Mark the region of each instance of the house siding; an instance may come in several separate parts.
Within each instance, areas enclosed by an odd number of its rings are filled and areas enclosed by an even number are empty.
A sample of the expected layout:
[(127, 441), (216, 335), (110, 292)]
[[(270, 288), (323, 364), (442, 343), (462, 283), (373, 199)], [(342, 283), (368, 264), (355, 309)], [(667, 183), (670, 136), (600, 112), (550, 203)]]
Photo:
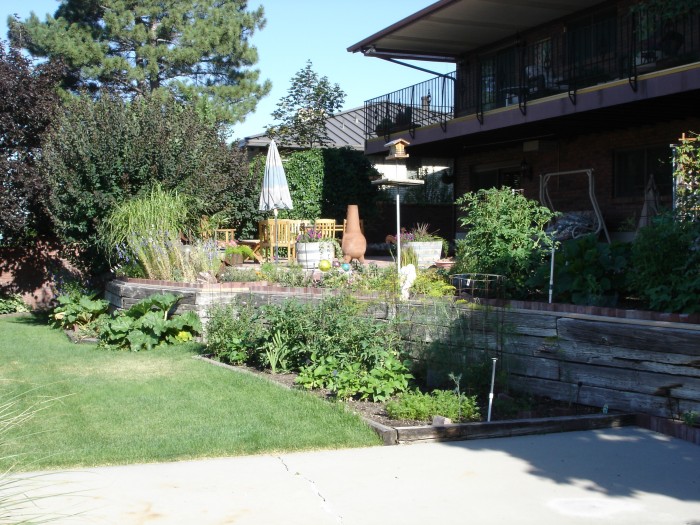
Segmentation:
[[(539, 140), (539, 151), (523, 152), (523, 142), (506, 146), (495, 146), (467, 152), (457, 157), (455, 164), (455, 188), (457, 196), (474, 190), (472, 173), (476, 167), (483, 165), (510, 163), (517, 166), (525, 159), (533, 171), (533, 179), (522, 178), (521, 186), (526, 196), (535, 199), (539, 198), (539, 174), (590, 168), (594, 170), (596, 196), (609, 229), (614, 229), (627, 218), (635, 214), (638, 218), (643, 201), (643, 195), (636, 198), (615, 198), (614, 193), (614, 151), (646, 146), (677, 143), (681, 133), (700, 130), (700, 118), (691, 117), (651, 125), (596, 132), (553, 140)], [(587, 181), (583, 177), (571, 179), (557, 186), (554, 201), (559, 211), (587, 209), (588, 200), (581, 195), (587, 195)], [(662, 197), (662, 205), (671, 206), (670, 197)]]

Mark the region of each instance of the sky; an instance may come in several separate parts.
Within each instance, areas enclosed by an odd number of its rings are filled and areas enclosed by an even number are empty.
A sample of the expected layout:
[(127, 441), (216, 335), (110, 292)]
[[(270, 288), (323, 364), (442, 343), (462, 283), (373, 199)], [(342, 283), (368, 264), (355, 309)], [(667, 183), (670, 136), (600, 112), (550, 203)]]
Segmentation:
[[(338, 84), (346, 94), (343, 111), (362, 106), (365, 101), (429, 79), (434, 75), (379, 59), (348, 52), (348, 47), (431, 4), (435, 0), (403, 0), (399, 2), (387, 0), (266, 0), (249, 2), (247, 7), (251, 10), (263, 5), (267, 22), (264, 28), (253, 35), (250, 41), (258, 50), (259, 60), (255, 67), (261, 71), (261, 79), (269, 79), (273, 85), (269, 95), (260, 101), (255, 113), (249, 114), (245, 122), (233, 126), (232, 136), (238, 139), (264, 132), (264, 126), (274, 124), (271, 114), (290, 87), (292, 77), (306, 66), (307, 59), (311, 61), (313, 70), (320, 76), (325, 76), (332, 84)], [(60, 0), (0, 0), (0, 18), (3, 40), (7, 37), (7, 17), (15, 13), (25, 20), (33, 10), (42, 20), (47, 13), (54, 14)], [(455, 70), (454, 64), (420, 62), (415, 64), (441, 74)]]

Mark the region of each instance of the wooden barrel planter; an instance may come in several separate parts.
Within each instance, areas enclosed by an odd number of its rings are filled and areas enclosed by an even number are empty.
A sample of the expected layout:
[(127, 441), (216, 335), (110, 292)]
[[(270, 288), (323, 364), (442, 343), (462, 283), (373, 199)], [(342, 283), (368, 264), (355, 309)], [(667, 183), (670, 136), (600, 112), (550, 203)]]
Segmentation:
[(297, 262), (305, 269), (317, 269), (321, 258), (320, 255), (320, 242), (308, 242), (306, 243), (296, 243), (296, 250)]

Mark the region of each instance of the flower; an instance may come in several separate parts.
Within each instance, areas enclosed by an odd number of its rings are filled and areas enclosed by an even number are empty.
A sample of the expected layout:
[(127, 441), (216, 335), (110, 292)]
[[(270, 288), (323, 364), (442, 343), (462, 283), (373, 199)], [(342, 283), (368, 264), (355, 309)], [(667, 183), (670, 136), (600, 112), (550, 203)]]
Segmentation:
[(322, 233), (320, 230), (316, 230), (312, 227), (301, 231), (298, 235), (296, 239), (296, 243), (302, 243), (321, 242), (322, 238)]
[[(401, 230), (401, 243), (410, 242), (420, 242), (441, 241), (445, 241), (441, 237), (428, 231), (429, 224), (425, 223), (417, 224), (412, 230), (408, 231), (402, 227)], [(384, 241), (390, 244), (396, 244), (396, 237), (392, 235), (387, 235)]]

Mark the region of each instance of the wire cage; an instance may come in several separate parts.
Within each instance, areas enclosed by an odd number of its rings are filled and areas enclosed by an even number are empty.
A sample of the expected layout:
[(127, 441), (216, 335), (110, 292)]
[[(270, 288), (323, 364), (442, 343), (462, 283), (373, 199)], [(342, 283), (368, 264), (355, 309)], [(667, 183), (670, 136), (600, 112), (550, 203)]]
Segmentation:
[(476, 298), (495, 299), (504, 299), (505, 279), (504, 275), (490, 274), (470, 273), (452, 274), (452, 285), (455, 287), (457, 296), (464, 299)]

